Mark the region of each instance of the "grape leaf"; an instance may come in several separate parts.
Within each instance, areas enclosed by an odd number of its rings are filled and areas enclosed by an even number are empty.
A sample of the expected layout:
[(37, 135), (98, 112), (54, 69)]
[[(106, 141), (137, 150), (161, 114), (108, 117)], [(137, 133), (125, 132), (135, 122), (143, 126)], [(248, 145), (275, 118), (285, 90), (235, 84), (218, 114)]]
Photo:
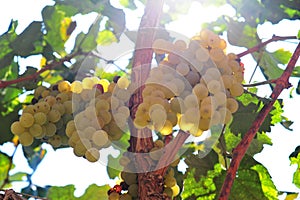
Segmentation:
[(109, 45), (114, 42), (117, 42), (117, 39), (113, 33), (114, 32), (112, 32), (108, 30), (103, 30), (98, 33), (98, 36), (96, 40), (97, 44), (100, 45), (104, 46), (105, 45)]
[[(19, 115), (18, 114), (20, 108), (21, 110), (21, 106), (19, 103), (14, 109), (14, 111), (9, 113), (5, 115), (0, 114), (1, 128), (1, 134), (0, 141), (0, 145), (6, 142), (11, 141), (14, 135), (12, 134), (10, 130), (10, 126), (13, 122), (18, 120), (19, 119)], [(1, 105), (0, 107), (2, 107)]]
[[(257, 117), (260, 106), (259, 104), (257, 105), (253, 103), (248, 104), (250, 105), (245, 106), (241, 103), (239, 101), (239, 108), (237, 112), (233, 114), (233, 119), (231, 125), (230, 123), (230, 128), (233, 134), (237, 135), (241, 132), (242, 136), (247, 132), (255, 119)], [(261, 132), (270, 132), (271, 130), (270, 126), (272, 126), (271, 120), (271, 116), (272, 115), (268, 114), (258, 131)]]
[(10, 169), (10, 159), (7, 155), (2, 153), (1, 151), (0, 153), (0, 185), (2, 185), (7, 178), (9, 169)]
[(297, 168), (293, 175), (293, 182), (299, 189), (300, 187), (300, 154), (299, 151), (297, 157), (290, 157), (291, 162), (292, 166), (293, 164), (297, 164)]
[(133, 10), (137, 8), (133, 0), (119, 0), (120, 4), (125, 7), (129, 9)]
[(91, 184), (86, 190), (84, 194), (80, 197), (75, 197), (74, 194), (75, 190), (75, 186), (73, 185), (67, 185), (62, 187), (54, 186), (50, 188), (49, 187), (47, 198), (50, 200), (106, 200), (108, 199), (107, 192), (110, 188), (110, 186), (108, 185), (98, 186), (94, 184)]
[(272, 53), (275, 59), (278, 60), (279, 63), (283, 64), (287, 64), (289, 61), (292, 55), (293, 54), (289, 51), (287, 51), (281, 48), (282, 49), (279, 49)]

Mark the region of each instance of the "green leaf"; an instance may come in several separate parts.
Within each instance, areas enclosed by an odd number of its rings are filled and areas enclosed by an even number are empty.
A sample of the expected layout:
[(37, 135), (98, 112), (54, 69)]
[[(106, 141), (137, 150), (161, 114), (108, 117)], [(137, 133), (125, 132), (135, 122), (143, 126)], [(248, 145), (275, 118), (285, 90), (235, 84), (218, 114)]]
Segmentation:
[(300, 31), (299, 29), (297, 36), (298, 39), (300, 39)]
[(292, 75), (290, 76), (295, 77), (300, 77), (300, 66), (296, 66), (293, 70)]
[(49, 188), (47, 198), (50, 200), (73, 200), (77, 199), (74, 195), (75, 190), (75, 186), (73, 185), (69, 185), (61, 187), (55, 186), (51, 186), (53, 187)]
[(110, 186), (109, 185), (97, 186), (96, 184), (92, 184), (87, 188), (85, 192), (82, 196), (77, 199), (82, 200), (107, 200), (108, 198), (107, 192), (110, 188)]
[(14, 174), (9, 176), (9, 180), (12, 181), (22, 181), (25, 179), (22, 179), (28, 175), (28, 174), (24, 172), (18, 172)]
[(192, 154), (188, 155), (184, 161), (189, 166), (187, 167), (191, 168), (195, 170), (194, 176), (195, 180), (199, 181), (201, 177), (206, 175), (208, 171), (214, 169), (215, 164), (218, 163), (218, 155), (215, 151), (211, 150), (210, 153), (203, 158), (201, 158), (197, 155)]
[(7, 155), (0, 152), (0, 184), (1, 186), (8, 177), (8, 173), (10, 168), (10, 159)]
[(278, 199), (278, 192), (272, 180), (270, 175), (265, 167), (261, 165), (256, 165), (251, 168), (251, 169), (255, 170), (259, 175), (259, 177), (261, 184), (264, 195), (270, 200), (274, 200)]
[(61, 187), (54, 186), (50, 188), (49, 187), (47, 198), (50, 200), (106, 200), (108, 199), (107, 192), (110, 188), (110, 186), (108, 185), (98, 186), (94, 184), (91, 184), (86, 190), (84, 194), (80, 197), (76, 197), (74, 196), (75, 186), (73, 185), (69, 185)]
[(13, 49), (15, 53), (21, 56), (26, 57), (32, 54), (32, 52), (37, 53), (41, 53), (42, 39), (43, 35), (41, 31), (42, 27), (42, 22), (32, 22), (21, 34), (17, 36), (17, 38), (13, 41), (12, 41), (10, 45)]
[[(242, 136), (247, 132), (252, 124), (252, 123), (256, 118), (261, 107), (259, 104), (257, 105), (253, 103), (248, 104), (250, 105), (245, 106), (241, 103), (239, 101), (239, 108), (237, 112), (233, 114), (233, 119), (231, 125), (230, 123), (230, 128), (233, 134), (237, 135), (241, 132)], [(270, 132), (271, 130), (270, 126), (272, 126), (271, 119), (271, 114), (269, 113), (260, 127), (258, 131), (261, 132)]]
[(297, 164), (297, 168), (293, 175), (293, 182), (299, 189), (300, 187), (300, 153), (298, 153), (297, 157), (290, 157), (291, 162), (292, 166), (293, 164)]
[[(108, 156), (107, 173), (109, 177), (109, 178), (113, 179), (119, 176), (119, 175), (122, 170), (121, 168), (117, 169), (115, 168), (118, 166), (120, 166), (119, 161), (119, 160), (122, 156), (122, 154), (119, 154), (118, 158), (117, 156), (116, 158), (111, 155), (108, 155)], [(115, 167), (108, 167), (110, 166), (117, 166)]]
[(117, 39), (113, 33), (114, 32), (112, 32), (108, 30), (103, 30), (98, 33), (98, 37), (97, 37), (96, 41), (98, 45), (103, 45), (101, 46), (109, 45), (114, 42), (117, 42)]
[(282, 49), (279, 49), (276, 51), (272, 53), (275, 59), (277, 59), (279, 63), (283, 64), (287, 64), (289, 61), (292, 55), (293, 54), (289, 51), (285, 51), (285, 50), (281, 48)]
[[(272, 182), (269, 175), (263, 166), (262, 166), (250, 156), (246, 155), (241, 162), (241, 163), (234, 181), (233, 185), (231, 189), (229, 200), (243, 199), (260, 200), (266, 200), (270, 197), (273, 197), (277, 191)], [(222, 171), (222, 175), (213, 179), (216, 185), (217, 190), (216, 191), (218, 195), (226, 176), (226, 171)]]
[[(32, 80), (28, 80), (20, 82), (16, 84), (16, 87), (20, 89), (25, 88), (27, 90), (32, 90), (36, 88), (38, 84), (42, 79), (41, 76), (37, 76), (36, 78)], [(27, 65), (26, 70), (23, 74), (19, 76), (19, 78), (23, 78), (36, 73), (37, 72), (37, 68), (32, 67), (28, 66)]]

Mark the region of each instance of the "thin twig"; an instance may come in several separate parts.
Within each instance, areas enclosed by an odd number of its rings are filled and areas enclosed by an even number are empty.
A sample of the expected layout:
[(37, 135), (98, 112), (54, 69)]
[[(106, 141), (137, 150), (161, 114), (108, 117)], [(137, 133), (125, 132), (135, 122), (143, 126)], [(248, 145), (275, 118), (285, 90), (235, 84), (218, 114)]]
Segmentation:
[(243, 52), (239, 54), (237, 54), (237, 57), (240, 58), (248, 54), (259, 51), (260, 49), (270, 43), (275, 41), (279, 41), (293, 39), (297, 39), (297, 36), (280, 36), (272, 35), (274, 36), (270, 39), (257, 45), (256, 46), (249, 49), (244, 52)]
[(243, 87), (253, 87), (263, 85), (276, 83), (276, 80), (278, 79), (270, 79), (272, 80), (268, 80), (260, 82), (249, 84), (243, 84)]
[(272, 100), (265, 104), (263, 108), (262, 108), (254, 122), (252, 124), (250, 128), (241, 141), (236, 147), (233, 151), (233, 155), (232, 160), (225, 179), (222, 186), (219, 199), (221, 200), (225, 200), (229, 199), (230, 192), (240, 163), (257, 132), (259, 128), (268, 114), (271, 110), (276, 100), (280, 94), (285, 88), (289, 88), (291, 86), (288, 80), (291, 75), (297, 61), (300, 55), (300, 43), (299, 43), (288, 64), (287, 67), (281, 76), (277, 79), (275, 88), (270, 96)]
[(55, 67), (67, 61), (69, 61), (73, 58), (79, 55), (84, 55), (85, 53), (78, 51), (74, 53), (69, 55), (62, 58), (57, 61), (54, 61), (48, 64), (44, 67), (36, 72), (36, 73), (29, 75), (25, 77), (20, 77), (16, 79), (13, 80), (3, 81), (0, 80), (0, 90), (1, 88), (5, 88), (8, 86), (18, 83), (26, 81), (34, 80), (35, 79), (42, 73), (48, 70), (50, 70)]

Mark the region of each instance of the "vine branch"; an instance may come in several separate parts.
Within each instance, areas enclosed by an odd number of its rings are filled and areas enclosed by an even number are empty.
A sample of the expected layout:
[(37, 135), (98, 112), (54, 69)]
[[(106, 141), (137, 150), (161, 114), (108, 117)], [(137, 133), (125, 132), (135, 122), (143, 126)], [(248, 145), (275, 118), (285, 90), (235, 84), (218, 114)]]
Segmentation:
[(280, 94), (285, 88), (289, 88), (291, 85), (288, 80), (291, 75), (297, 61), (300, 55), (300, 43), (299, 43), (290, 60), (285, 70), (281, 76), (276, 80), (276, 84), (274, 89), (270, 97), (272, 100), (265, 104), (255, 120), (252, 124), (248, 131), (240, 142), (233, 151), (232, 156), (232, 160), (225, 179), (222, 186), (219, 199), (221, 200), (225, 200), (229, 199), (229, 194), (235, 178), (239, 166), (241, 161), (245, 154), (249, 146), (256, 134), (259, 128), (268, 114), (271, 110), (273, 105)]
[(239, 54), (237, 54), (237, 57), (240, 58), (248, 54), (253, 53), (258, 51), (263, 47), (270, 43), (275, 41), (279, 41), (293, 39), (297, 39), (297, 36), (279, 36), (273, 35), (272, 38), (253, 47)]
[(16, 79), (12, 80), (5, 81), (1, 80), (0, 81), (0, 90), (1, 88), (5, 88), (8, 86), (22, 82), (27, 81), (33, 80), (37, 78), (40, 74), (48, 70), (50, 70), (56, 66), (57, 66), (67, 61), (69, 61), (73, 58), (79, 55), (87, 54), (80, 51), (78, 51), (74, 53), (69, 55), (62, 58), (57, 61), (54, 61), (48, 64), (44, 67), (36, 72), (36, 73), (29, 75), (25, 77), (20, 77)]

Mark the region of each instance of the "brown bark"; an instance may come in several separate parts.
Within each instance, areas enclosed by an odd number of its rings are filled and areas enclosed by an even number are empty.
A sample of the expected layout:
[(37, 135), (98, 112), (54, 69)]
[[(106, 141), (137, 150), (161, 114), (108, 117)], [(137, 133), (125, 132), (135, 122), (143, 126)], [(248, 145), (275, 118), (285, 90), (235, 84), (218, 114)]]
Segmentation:
[[(143, 86), (149, 74), (153, 55), (153, 51), (151, 47), (155, 36), (155, 28), (158, 27), (160, 16), (162, 12), (163, 0), (148, 0), (146, 4), (144, 14), (141, 20), (138, 32), (133, 61), (131, 80), (133, 85), (138, 86), (131, 98), (129, 104), (131, 112), (131, 118), (134, 119), (137, 108), (142, 101), (142, 94)], [(159, 199), (166, 199), (162, 194), (163, 188), (163, 179), (158, 175), (151, 172), (150, 173), (151, 163), (143, 153), (148, 152), (153, 146), (153, 140), (151, 130), (146, 128), (139, 130), (135, 128), (132, 123), (129, 123), (131, 136), (130, 141), (130, 146), (128, 150), (131, 152), (137, 153), (135, 159), (136, 167), (139, 172), (138, 177), (139, 186), (138, 191), (140, 200)]]

